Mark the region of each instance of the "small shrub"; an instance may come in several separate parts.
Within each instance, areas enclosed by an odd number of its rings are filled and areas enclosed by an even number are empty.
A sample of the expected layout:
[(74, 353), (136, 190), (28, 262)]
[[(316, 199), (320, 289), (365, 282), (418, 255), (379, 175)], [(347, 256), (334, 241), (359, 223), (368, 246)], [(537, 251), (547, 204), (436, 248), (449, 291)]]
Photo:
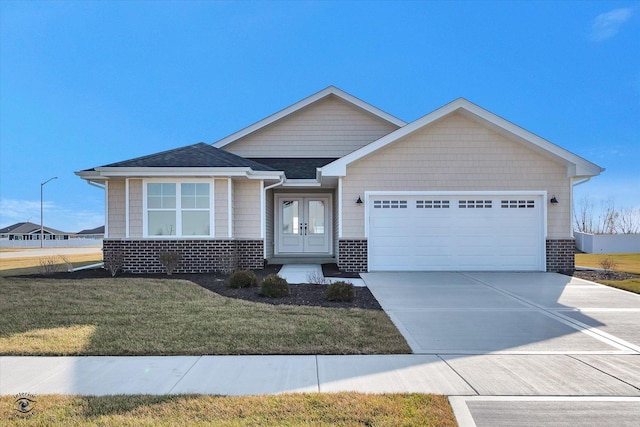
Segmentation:
[(235, 272), (230, 276), (229, 281), (229, 286), (232, 288), (238, 288), (257, 287), (258, 283), (255, 273), (249, 270), (240, 270)]
[(239, 259), (237, 249), (234, 248), (231, 252), (219, 257), (216, 259), (218, 267), (217, 266), (216, 271), (220, 272), (226, 275), (232, 274), (239, 269)]
[(269, 274), (263, 281), (260, 287), (259, 295), (272, 298), (277, 298), (286, 296), (290, 295), (289, 285), (285, 279), (276, 274)]
[(171, 275), (173, 271), (177, 266), (181, 260), (181, 256), (179, 252), (164, 251), (159, 253), (159, 260), (161, 264), (166, 268), (167, 275)]
[(327, 280), (322, 273), (314, 272), (315, 273), (311, 273), (307, 274), (307, 283), (312, 284), (323, 285), (327, 284)]
[(110, 253), (108, 257), (105, 257), (104, 262), (104, 268), (108, 270), (113, 278), (117, 273), (117, 272), (123, 269), (124, 261), (124, 253), (121, 251), (115, 251), (117, 252)]
[(67, 272), (71, 272), (73, 269), (73, 265), (67, 256), (61, 255), (59, 257), (60, 259), (63, 263)]
[(48, 257), (43, 257), (39, 259), (38, 272), (42, 275), (51, 275), (59, 271), (60, 271), (61, 266), (56, 256), (46, 256)]
[(617, 262), (612, 258), (611, 257), (607, 257), (603, 259), (599, 263), (601, 267), (602, 268), (608, 272), (612, 272), (617, 266)]
[(340, 302), (351, 302), (355, 295), (354, 288), (353, 284), (343, 281), (338, 281), (328, 285), (325, 291), (325, 295), (329, 301)]

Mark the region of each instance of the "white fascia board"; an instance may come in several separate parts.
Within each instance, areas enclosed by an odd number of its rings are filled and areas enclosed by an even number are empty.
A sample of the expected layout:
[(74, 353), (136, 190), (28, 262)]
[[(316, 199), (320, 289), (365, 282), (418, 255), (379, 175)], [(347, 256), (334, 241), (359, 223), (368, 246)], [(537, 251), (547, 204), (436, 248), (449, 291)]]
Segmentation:
[[(324, 176), (346, 176), (346, 168), (349, 164), (362, 158), (410, 134), (415, 131), (457, 111), (463, 112), (467, 117), (474, 116), (483, 120), (494, 126), (519, 138), (537, 151), (541, 151), (561, 160), (567, 164), (570, 178), (572, 173), (579, 175), (595, 176), (601, 173), (604, 169), (508, 121), (462, 98), (460, 98), (377, 140), (319, 169), (320, 173)], [(575, 173), (571, 169), (571, 165), (575, 165)]]
[(272, 172), (268, 171), (252, 171), (252, 170), (247, 173), (247, 178), (251, 179), (268, 180), (280, 180), (284, 175), (284, 171), (276, 171)]
[(320, 187), (321, 185), (322, 184), (318, 181), (314, 179), (289, 179), (284, 183), (283, 183), (282, 187)]
[(89, 170), (91, 171), (80, 171), (74, 172), (74, 174), (85, 180), (90, 181), (95, 180), (100, 181), (104, 181), (105, 179), (106, 178), (99, 173), (93, 170)]
[(406, 125), (405, 122), (365, 102), (341, 90), (334, 86), (330, 86), (274, 114), (220, 140), (212, 144), (216, 148), (221, 148), (239, 139), (271, 124), (327, 96), (332, 95), (336, 96), (382, 119), (400, 127)]
[(91, 178), (98, 179), (104, 179), (110, 177), (212, 177), (245, 177), (249, 179), (271, 179), (278, 180), (284, 173), (280, 171), (254, 171), (250, 168), (246, 167), (242, 168), (237, 167), (221, 168), (161, 168), (107, 167), (99, 167), (92, 173), (90, 177), (81, 176), (85, 179)]

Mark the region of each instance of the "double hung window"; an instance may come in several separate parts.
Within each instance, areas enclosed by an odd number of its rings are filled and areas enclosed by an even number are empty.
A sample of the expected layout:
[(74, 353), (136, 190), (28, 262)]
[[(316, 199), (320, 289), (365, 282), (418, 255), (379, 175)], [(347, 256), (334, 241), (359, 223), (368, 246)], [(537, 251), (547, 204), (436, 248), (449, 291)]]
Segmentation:
[(211, 236), (212, 225), (211, 204), (211, 184), (200, 182), (147, 182), (146, 187), (146, 235), (151, 236), (174, 236), (178, 237), (199, 236)]

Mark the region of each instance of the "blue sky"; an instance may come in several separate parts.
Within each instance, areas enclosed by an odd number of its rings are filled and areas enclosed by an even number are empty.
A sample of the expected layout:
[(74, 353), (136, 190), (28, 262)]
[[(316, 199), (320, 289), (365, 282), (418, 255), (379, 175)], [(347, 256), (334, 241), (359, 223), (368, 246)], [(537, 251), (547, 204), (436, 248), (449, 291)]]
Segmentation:
[(27, 220), (40, 223), (40, 183), (54, 176), (60, 177), (45, 186), (45, 224), (68, 232), (104, 224), (104, 193), (74, 176), (72, 172), (202, 141), (212, 143), (332, 84), (407, 122), (418, 118), (461, 96), (607, 169), (589, 183), (576, 188), (576, 200), (588, 196), (596, 205), (609, 200), (619, 207), (640, 208), (640, 2), (583, 1), (551, 2), (378, 1), (182, 2), (1, 1), (0, 6), (0, 227)]

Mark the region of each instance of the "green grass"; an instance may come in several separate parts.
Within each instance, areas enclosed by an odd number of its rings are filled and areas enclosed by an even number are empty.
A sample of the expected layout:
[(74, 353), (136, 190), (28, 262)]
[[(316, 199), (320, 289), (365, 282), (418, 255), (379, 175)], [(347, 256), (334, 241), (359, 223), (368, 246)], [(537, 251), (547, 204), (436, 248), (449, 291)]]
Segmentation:
[(640, 278), (635, 278), (633, 279), (629, 279), (621, 281), (603, 280), (599, 282), (607, 285), (639, 294), (640, 294)]
[(614, 260), (616, 264), (615, 270), (635, 274), (640, 274), (640, 253), (626, 253), (622, 254), (575, 254), (575, 264), (581, 266), (598, 268), (602, 268), (600, 264), (603, 259), (610, 258)]
[(380, 394), (338, 393), (334, 394), (286, 394), (282, 395), (235, 397), (182, 395), (168, 396), (150, 396), (146, 395), (90, 397), (50, 395), (35, 396), (30, 414), (26, 416), (16, 410), (15, 398), (11, 396), (0, 396), (0, 419), (9, 421), (12, 425), (45, 426), (146, 426), (174, 426), (178, 425), (201, 426), (209, 425), (224, 426), (407, 426), (457, 426), (455, 418), (446, 396), (419, 394)]
[(407, 343), (383, 311), (373, 310), (289, 306), (257, 303), (223, 297), (186, 280), (137, 278), (71, 279), (36, 279), (20, 277), (0, 277), (0, 354), (9, 355), (191, 355), (214, 354), (358, 354), (411, 353)]

